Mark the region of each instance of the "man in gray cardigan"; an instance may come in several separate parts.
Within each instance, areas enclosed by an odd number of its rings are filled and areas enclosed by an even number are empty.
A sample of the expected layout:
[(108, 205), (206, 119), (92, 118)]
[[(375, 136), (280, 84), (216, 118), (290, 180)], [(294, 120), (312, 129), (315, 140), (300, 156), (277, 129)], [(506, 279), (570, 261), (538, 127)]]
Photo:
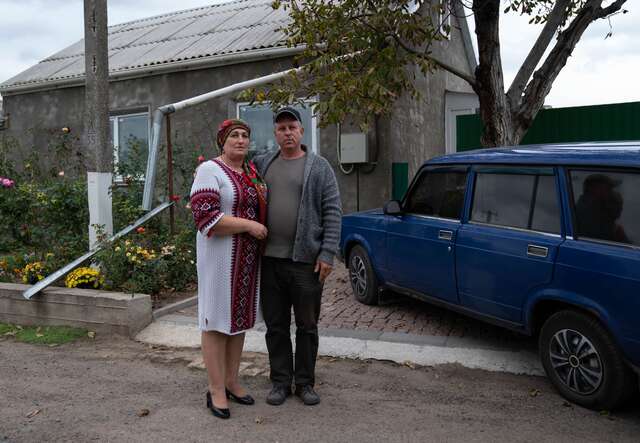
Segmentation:
[[(295, 108), (286, 107), (277, 111), (274, 117), (275, 137), (280, 149), (253, 159), (268, 186), (267, 244), (262, 263), (261, 286), (261, 306), (267, 328), (266, 341), (268, 349), (273, 387), (267, 398), (268, 404), (281, 405), (291, 393), (292, 381), (296, 386), (296, 393), (306, 405), (316, 405), (321, 399), (314, 390), (316, 361), (318, 349), (318, 324), (323, 283), (332, 270), (334, 256), (337, 251), (340, 234), (342, 210), (336, 178), (332, 168), (325, 159), (311, 152), (301, 143), (304, 132), (299, 112)], [(294, 311), (296, 327), (295, 362), (290, 335), (291, 307)]]

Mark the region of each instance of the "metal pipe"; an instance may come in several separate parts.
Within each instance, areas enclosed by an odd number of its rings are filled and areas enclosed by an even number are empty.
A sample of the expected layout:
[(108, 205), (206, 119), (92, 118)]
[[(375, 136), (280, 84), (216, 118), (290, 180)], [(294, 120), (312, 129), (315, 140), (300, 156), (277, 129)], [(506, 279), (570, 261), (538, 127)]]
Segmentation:
[[(298, 67), (237, 83), (194, 97), (170, 104), (159, 107), (155, 112), (153, 118), (153, 130), (151, 144), (149, 148), (148, 160), (146, 172), (142, 206), (143, 210), (149, 210), (152, 206), (153, 190), (155, 186), (156, 172), (156, 161), (163, 115), (170, 114), (199, 104), (218, 97), (277, 80), (290, 74), (302, 70), (305, 66)], [(336, 62), (343, 59), (352, 57), (360, 53), (361, 51), (338, 57), (331, 61)]]
[(153, 217), (168, 207), (172, 206), (174, 202), (166, 202), (153, 209), (142, 217), (116, 234), (106, 241), (102, 242), (85, 254), (66, 265), (62, 268), (49, 275), (22, 293), (27, 300), (43, 289), (49, 286), (69, 272), (104, 248), (108, 244), (118, 239), (127, 234)]
[(173, 112), (197, 105), (203, 102), (238, 91), (241, 91), (254, 86), (272, 82), (292, 73), (300, 71), (303, 67), (299, 67), (271, 74), (254, 79), (241, 82), (191, 98), (172, 104)]
[[(167, 190), (169, 197), (172, 201), (174, 191), (173, 182), (173, 155), (172, 150), (171, 127), (170, 114), (166, 114), (166, 127), (167, 149)], [(171, 206), (169, 209), (170, 213), (170, 231), (172, 235), (175, 234), (175, 206)]]
[(153, 190), (155, 186), (156, 164), (157, 153), (162, 125), (162, 119), (164, 115), (160, 108), (154, 112), (153, 117), (151, 141), (148, 154), (148, 159), (145, 177), (145, 184), (143, 194), (143, 201), (142, 206), (145, 211), (150, 210), (152, 206)]
[(152, 206), (153, 191), (155, 187), (157, 159), (157, 155), (163, 116), (181, 110), (188, 108), (218, 97), (277, 80), (291, 73), (301, 70), (304, 67), (298, 67), (272, 74), (234, 84), (194, 97), (160, 107), (154, 112), (151, 142), (149, 149), (142, 206), (143, 210), (149, 210)]

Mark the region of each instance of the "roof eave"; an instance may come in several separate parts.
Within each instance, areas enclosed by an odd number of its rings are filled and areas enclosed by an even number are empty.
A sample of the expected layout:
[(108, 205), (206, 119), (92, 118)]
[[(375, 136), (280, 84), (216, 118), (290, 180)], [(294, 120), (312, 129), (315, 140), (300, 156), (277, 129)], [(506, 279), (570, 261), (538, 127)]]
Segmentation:
[[(295, 55), (303, 51), (304, 47), (284, 47), (280, 47), (251, 50), (222, 55), (186, 60), (149, 66), (138, 67), (109, 73), (109, 82), (121, 81), (150, 76), (197, 69), (204, 69), (221, 66), (271, 59)], [(83, 86), (85, 81), (85, 75), (74, 77), (16, 85), (0, 86), (0, 92), (4, 96), (16, 95), (65, 88)]]
[(465, 12), (462, 3), (455, 1), (453, 3), (454, 13), (455, 13), (459, 23), (466, 57), (472, 74), (474, 74), (478, 64), (475, 52), (473, 46), (472, 39)]

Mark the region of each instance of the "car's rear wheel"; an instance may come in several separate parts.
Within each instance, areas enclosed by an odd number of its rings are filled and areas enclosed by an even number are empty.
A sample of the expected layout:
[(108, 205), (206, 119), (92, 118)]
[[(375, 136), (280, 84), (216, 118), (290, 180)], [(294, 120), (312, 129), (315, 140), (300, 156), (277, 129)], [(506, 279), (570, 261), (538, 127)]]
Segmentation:
[(577, 311), (565, 310), (552, 315), (543, 325), (539, 339), (539, 349), (541, 361), (547, 375), (554, 386), (564, 397), (577, 404), (590, 409), (613, 409), (621, 405), (635, 392), (635, 375), (625, 363), (617, 346), (608, 332), (595, 318)]
[(370, 260), (366, 251), (362, 246), (356, 244), (350, 252), (348, 265), (349, 271), (349, 276), (355, 299), (362, 303), (369, 305), (374, 305), (378, 303), (378, 282)]

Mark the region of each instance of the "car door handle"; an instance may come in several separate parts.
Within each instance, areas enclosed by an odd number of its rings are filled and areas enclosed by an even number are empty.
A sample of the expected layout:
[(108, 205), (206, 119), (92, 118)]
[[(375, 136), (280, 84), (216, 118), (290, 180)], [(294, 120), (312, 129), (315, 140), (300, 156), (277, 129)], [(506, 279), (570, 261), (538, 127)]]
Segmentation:
[(546, 258), (548, 255), (548, 248), (546, 247), (529, 244), (527, 248), (527, 254), (528, 256), (532, 256)]
[(448, 230), (439, 230), (438, 233), (438, 239), (442, 240), (446, 240), (448, 241), (452, 240), (453, 234), (453, 232)]

